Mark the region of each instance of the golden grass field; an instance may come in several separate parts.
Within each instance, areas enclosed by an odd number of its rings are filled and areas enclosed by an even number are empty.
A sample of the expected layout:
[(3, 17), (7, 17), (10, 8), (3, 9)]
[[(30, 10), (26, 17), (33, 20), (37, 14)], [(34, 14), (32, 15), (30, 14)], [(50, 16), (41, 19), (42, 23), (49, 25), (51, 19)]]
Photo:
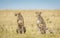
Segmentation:
[[(60, 10), (0, 10), (0, 38), (60, 38)], [(50, 34), (48, 31), (47, 34), (40, 34), (40, 33), (37, 27), (36, 22), (37, 18), (35, 12), (42, 12), (42, 16), (45, 22), (46, 22), (46, 26), (50, 29), (53, 29), (54, 33), (55, 34)], [(24, 24), (27, 30), (25, 34), (18, 34), (16, 33), (17, 25), (17, 16), (16, 18), (15, 13), (18, 13), (21, 12), (24, 18)], [(2, 27), (2, 28), (1, 29), (1, 27)]]

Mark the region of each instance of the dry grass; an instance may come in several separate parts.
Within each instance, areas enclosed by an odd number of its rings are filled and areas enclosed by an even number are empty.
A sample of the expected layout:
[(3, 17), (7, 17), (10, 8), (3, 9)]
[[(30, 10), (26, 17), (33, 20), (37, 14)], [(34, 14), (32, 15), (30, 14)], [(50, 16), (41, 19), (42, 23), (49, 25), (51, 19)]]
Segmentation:
[[(0, 10), (0, 38), (60, 38), (60, 33), (59, 35), (60, 31), (60, 10)], [(44, 19), (46, 23), (47, 27), (49, 27), (49, 29), (54, 29), (55, 33), (56, 34), (48, 34), (50, 33), (44, 34), (40, 34), (40, 32), (39, 32), (37, 27), (36, 24), (36, 18), (37, 20), (35, 12), (40, 12), (41, 11), (42, 12), (42, 16)], [(24, 34), (17, 34), (16, 31), (17, 25), (17, 21), (16, 23), (17, 17), (16, 18), (15, 13), (19, 13), (17, 12), (21, 12), (24, 18), (24, 24), (27, 30), (28, 31)], [(1, 27), (2, 27), (2, 28), (1, 29)]]

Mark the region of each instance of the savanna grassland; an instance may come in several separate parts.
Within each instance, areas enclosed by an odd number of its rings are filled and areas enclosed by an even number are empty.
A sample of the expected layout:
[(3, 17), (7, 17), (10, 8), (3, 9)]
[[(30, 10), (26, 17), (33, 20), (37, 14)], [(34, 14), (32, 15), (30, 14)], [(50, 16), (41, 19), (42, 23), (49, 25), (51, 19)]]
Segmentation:
[[(0, 10), (0, 38), (60, 38), (60, 10)], [(43, 18), (45, 22), (47, 27), (53, 31), (53, 34), (50, 34), (47, 30), (47, 33), (45, 34), (40, 34), (39, 29), (37, 27), (36, 22), (37, 18), (35, 12), (42, 12), (42, 15), (41, 15)], [(17, 25), (17, 16), (16, 18), (15, 13), (19, 13), (20, 12), (24, 18), (24, 25), (26, 28), (26, 33), (24, 34), (18, 34), (16, 33)]]

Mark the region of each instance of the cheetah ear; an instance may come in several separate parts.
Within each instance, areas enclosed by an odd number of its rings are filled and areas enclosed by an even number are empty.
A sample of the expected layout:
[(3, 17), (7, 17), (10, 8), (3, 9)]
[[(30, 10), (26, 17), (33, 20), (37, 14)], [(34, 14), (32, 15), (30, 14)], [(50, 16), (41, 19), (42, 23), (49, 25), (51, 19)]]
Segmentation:
[(35, 14), (38, 14), (38, 12), (35, 12)]
[(38, 13), (39, 12), (35, 12), (36, 17), (37, 17)]
[(15, 16), (17, 16), (17, 13), (15, 13)]
[(43, 12), (39, 12), (40, 16), (42, 13)]

